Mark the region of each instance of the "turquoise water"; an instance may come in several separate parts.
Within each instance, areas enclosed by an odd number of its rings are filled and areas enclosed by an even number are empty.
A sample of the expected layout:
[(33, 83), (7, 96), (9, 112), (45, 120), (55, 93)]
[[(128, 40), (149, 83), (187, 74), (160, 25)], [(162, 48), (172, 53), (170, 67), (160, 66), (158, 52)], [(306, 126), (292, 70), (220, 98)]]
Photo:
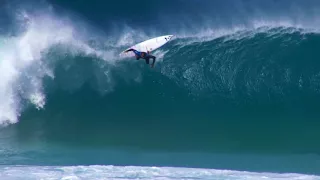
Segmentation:
[[(100, 173), (107, 179), (116, 177), (119, 172), (146, 172), (148, 178), (186, 178), (178, 167), (201, 168), (193, 171), (201, 174), (187, 177), (205, 179), (219, 178), (224, 179), (258, 179), (265, 176), (275, 179), (285, 178), (289, 179), (298, 178), (303, 174), (320, 175), (319, 139), (320, 69), (319, 57), (320, 37), (314, 14), (308, 18), (295, 14), (294, 8), (288, 8), (285, 4), (300, 7), (301, 12), (310, 12), (320, 4), (313, 0), (302, 4), (297, 1), (286, 1), (275, 3), (260, 2), (222, 1), (197, 3), (198, 11), (193, 8), (195, 2), (190, 0), (182, 4), (173, 0), (169, 8), (164, 1), (155, 1), (143, 12), (136, 10), (138, 2), (128, 1), (126, 5), (116, 2), (103, 5), (102, 1), (95, 0), (89, 3), (85, 1), (70, 2), (62, 1), (43, 2), (29, 1), (19, 5), (13, 1), (4, 4), (1, 21), (2, 29), (0, 51), (0, 122), (2, 126), (0, 130), (0, 174), (9, 179), (19, 179), (23, 176), (12, 177), (11, 171), (26, 172), (38, 169), (39, 173), (59, 179), (65, 177), (86, 179), (91, 171), (110, 170), (111, 176)], [(132, 59), (120, 59), (118, 53), (135, 43), (163, 34), (174, 34), (176, 38), (154, 53), (158, 60), (153, 70), (143, 62)], [(150, 167), (159, 167), (162, 175), (156, 176)], [(44, 176), (29, 175), (30, 179), (39, 179)], [(226, 170), (232, 174), (221, 175), (219, 170)], [(160, 167), (175, 167), (168, 172)], [(143, 14), (154, 14), (142, 19)], [(317, 176), (304, 176), (313, 180)], [(209, 172), (208, 176), (202, 175), (203, 171)], [(133, 178), (144, 177), (138, 173)], [(263, 12), (259, 16), (253, 10)], [(116, 7), (123, 7), (121, 12)], [(224, 14), (224, 19), (218, 18)]]

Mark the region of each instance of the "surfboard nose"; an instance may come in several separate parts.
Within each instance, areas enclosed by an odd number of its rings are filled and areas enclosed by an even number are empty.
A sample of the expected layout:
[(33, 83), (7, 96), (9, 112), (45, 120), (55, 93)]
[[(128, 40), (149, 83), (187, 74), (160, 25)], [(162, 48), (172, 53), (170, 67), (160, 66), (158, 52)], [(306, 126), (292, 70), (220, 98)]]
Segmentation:
[(168, 35), (164, 36), (164, 37), (166, 41), (170, 41), (172, 39), (173, 35)]

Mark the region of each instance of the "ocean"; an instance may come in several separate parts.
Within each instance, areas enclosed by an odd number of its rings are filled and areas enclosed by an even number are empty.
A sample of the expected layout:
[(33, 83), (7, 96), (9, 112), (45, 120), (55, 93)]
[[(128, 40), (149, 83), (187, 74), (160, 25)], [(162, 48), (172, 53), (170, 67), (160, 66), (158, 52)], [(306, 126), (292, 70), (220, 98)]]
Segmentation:
[[(85, 0), (70, 1), (62, 0), (4, 0), (0, 6), (0, 180), (23, 179), (69, 179), (217, 179), (221, 180), (252, 179), (320, 179), (320, 35), (319, 16), (320, 0), (290, 0), (274, 1), (242, 0), (152, 0), (121, 1)], [(151, 68), (142, 60), (119, 57), (120, 52), (135, 44), (154, 37), (168, 34), (175, 35), (171, 41), (151, 54), (157, 57), (155, 67)]]

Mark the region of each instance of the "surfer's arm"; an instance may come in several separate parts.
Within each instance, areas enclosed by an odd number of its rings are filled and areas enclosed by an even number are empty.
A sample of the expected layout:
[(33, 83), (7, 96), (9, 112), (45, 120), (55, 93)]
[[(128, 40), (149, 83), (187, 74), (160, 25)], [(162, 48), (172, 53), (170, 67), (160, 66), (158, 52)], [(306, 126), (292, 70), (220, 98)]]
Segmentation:
[(146, 46), (147, 55), (148, 54), (150, 54), (150, 52)]
[(135, 51), (133, 49), (129, 49), (124, 52)]

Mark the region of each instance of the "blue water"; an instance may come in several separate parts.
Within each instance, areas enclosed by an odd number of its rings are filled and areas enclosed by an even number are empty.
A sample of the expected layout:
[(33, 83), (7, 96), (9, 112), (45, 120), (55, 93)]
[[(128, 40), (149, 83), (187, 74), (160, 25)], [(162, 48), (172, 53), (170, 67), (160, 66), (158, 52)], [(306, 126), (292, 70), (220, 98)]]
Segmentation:
[[(0, 21), (0, 175), (8, 179), (22, 179), (25, 173), (29, 179), (53, 178), (86, 179), (96, 171), (100, 172), (94, 178), (116, 178), (120, 174), (130, 174), (119, 178), (127, 178), (172, 179), (198, 178), (203, 179), (258, 179), (264, 176), (274, 179), (284, 178), (291, 179), (303, 177), (313, 179), (320, 174), (319, 138), (320, 72), (319, 54), (320, 40), (317, 9), (320, 5), (319, 1), (238, 1), (234, 0), (200, 1), (188, 0), (182, 1), (104, 1), (100, 0), (84, 1), (41, 1), (31, 0), (22, 2), (16, 1), (7, 1), (1, 6)], [(152, 69), (143, 61), (137, 61), (133, 58), (120, 58), (118, 54), (135, 43), (164, 34), (175, 34), (173, 40), (153, 53), (157, 57), (156, 68)], [(183, 168), (203, 168), (191, 170), (196, 174), (182, 176), (189, 170)], [(27, 172), (37, 171), (39, 176)], [(152, 167), (159, 167), (155, 173)]]

